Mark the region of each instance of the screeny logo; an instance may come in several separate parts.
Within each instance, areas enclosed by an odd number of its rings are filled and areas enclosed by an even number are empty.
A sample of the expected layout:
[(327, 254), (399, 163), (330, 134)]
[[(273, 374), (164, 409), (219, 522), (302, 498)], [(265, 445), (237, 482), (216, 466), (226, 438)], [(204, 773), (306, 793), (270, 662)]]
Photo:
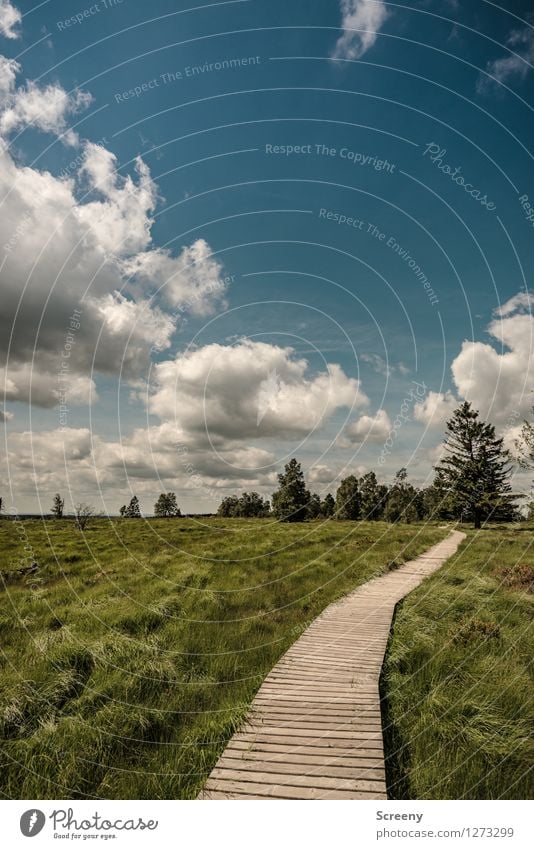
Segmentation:
[(45, 816), (43, 812), (37, 809), (30, 809), (23, 813), (20, 819), (20, 828), (23, 835), (27, 837), (33, 837), (40, 833), (45, 823)]

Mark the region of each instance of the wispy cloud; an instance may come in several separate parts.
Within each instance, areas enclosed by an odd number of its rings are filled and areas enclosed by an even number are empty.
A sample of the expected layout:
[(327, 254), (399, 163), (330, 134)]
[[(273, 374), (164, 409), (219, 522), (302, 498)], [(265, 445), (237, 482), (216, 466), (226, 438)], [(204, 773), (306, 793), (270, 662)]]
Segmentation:
[(478, 93), (488, 93), (497, 83), (507, 83), (515, 79), (524, 80), (531, 69), (534, 61), (534, 29), (531, 25), (522, 29), (512, 31), (505, 42), (511, 53), (486, 63), (486, 75), (480, 76), (477, 86)]
[(340, 4), (343, 32), (336, 43), (331, 59), (358, 59), (374, 45), (378, 33), (388, 16), (385, 3), (380, 0), (341, 0)]

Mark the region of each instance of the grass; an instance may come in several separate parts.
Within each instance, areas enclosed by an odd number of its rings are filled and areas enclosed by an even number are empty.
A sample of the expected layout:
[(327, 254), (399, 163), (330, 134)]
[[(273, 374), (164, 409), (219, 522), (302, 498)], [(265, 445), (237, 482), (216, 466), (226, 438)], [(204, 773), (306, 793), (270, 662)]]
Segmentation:
[(534, 591), (533, 527), (520, 526), (516, 528), (494, 528), (470, 533), (455, 557), (402, 602), (397, 613), (382, 681), (383, 690), (387, 695), (387, 764), (391, 796), (395, 798), (428, 799), (534, 799), (534, 739), (534, 701), (532, 680)]
[(445, 536), (446, 531), (435, 526), (339, 522), (279, 525), (266, 520), (203, 520), (95, 520), (82, 535), (68, 521), (0, 521), (0, 640), (0, 732), (4, 741), (0, 763), (0, 792), (6, 798), (194, 798), (232, 733), (240, 724), (261, 681), (281, 655), (323, 608), (367, 579), (412, 558)]

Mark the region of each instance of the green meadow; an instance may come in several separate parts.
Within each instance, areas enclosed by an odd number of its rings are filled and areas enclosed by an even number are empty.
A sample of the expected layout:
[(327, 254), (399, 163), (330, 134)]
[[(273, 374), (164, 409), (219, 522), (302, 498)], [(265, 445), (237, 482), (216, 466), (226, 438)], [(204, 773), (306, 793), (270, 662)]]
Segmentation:
[[(94, 519), (82, 535), (70, 521), (1, 521), (0, 704), (3, 743), (0, 761), (0, 790), (5, 798), (194, 798), (232, 733), (238, 728), (263, 678), (298, 635), (331, 602), (374, 576), (396, 568), (447, 535), (449, 529), (435, 525), (336, 521), (281, 525), (270, 520), (210, 519), (116, 520)], [(528, 532), (484, 531), (469, 537), (459, 554), (404, 602), (397, 616), (383, 684), (387, 685), (389, 769), (393, 795), (425, 798), (517, 796), (525, 793), (533, 750), (529, 743), (528, 666), (533, 655), (527, 632), (532, 600), (528, 586), (516, 587), (517, 574), (502, 579), (504, 566), (527, 562)]]
[[(212, 519), (202, 522), (173, 518), (169, 520), (94, 520), (83, 536), (69, 521), (0, 522), (5, 574), (0, 625), (3, 651), (0, 688), (3, 747), (1, 778), (3, 795), (18, 798), (72, 798), (90, 796), (112, 798), (194, 798), (225, 744), (242, 719), (263, 678), (285, 650), (325, 605), (372, 577), (421, 552), (446, 533), (438, 528), (340, 522), (287, 525), (265, 520)], [(18, 574), (33, 559), (39, 566), (35, 573)]]
[(382, 682), (386, 703), (389, 791), (394, 798), (433, 799), (534, 799), (534, 688), (533, 683), (534, 631), (534, 527), (522, 524), (467, 533), (468, 537), (455, 556), (414, 591), (398, 607)]

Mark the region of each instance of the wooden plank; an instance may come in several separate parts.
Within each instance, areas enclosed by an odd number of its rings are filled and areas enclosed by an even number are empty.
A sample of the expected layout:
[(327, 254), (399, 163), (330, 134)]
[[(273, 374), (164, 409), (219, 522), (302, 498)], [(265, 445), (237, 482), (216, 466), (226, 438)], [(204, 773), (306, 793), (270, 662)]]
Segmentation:
[(285, 654), (263, 682), (254, 700), (246, 722), (233, 736), (211, 773), (199, 799), (387, 799), (380, 706), (379, 679), (395, 604), (454, 553), (464, 535), (454, 531), (450, 536), (421, 556), (396, 570), (374, 578), (345, 598), (329, 606), (309, 627)]
[(251, 781), (278, 786), (288, 785), (294, 787), (334, 790), (363, 791), (371, 792), (376, 791), (381, 792), (383, 787), (382, 783), (374, 781), (363, 779), (344, 778), (339, 776), (333, 777), (328, 777), (312, 773), (306, 774), (275, 772), (251, 772), (244, 769), (224, 769), (217, 766), (211, 773), (210, 782), (220, 780), (227, 781), (246, 782)]
[[(304, 764), (299, 761), (286, 761), (266, 759), (246, 758), (241, 759), (226, 757), (217, 762), (216, 769), (233, 771), (242, 769), (241, 765), (245, 766), (248, 771), (257, 774), (258, 772), (278, 774), (318, 776), (332, 778), (344, 778), (356, 780), (377, 781), (383, 783), (384, 779), (384, 771), (376, 767), (376, 771), (371, 768), (347, 766), (339, 766), (335, 764)], [(216, 775), (214, 769), (212, 776)]]
[(229, 781), (209, 778), (206, 786), (206, 790), (229, 792), (250, 793), (271, 798), (280, 798), (309, 800), (320, 799), (368, 799), (387, 798), (385, 792), (380, 795), (373, 791), (359, 791), (324, 788), (318, 788), (286, 785), (266, 784), (260, 782), (236, 781)]

